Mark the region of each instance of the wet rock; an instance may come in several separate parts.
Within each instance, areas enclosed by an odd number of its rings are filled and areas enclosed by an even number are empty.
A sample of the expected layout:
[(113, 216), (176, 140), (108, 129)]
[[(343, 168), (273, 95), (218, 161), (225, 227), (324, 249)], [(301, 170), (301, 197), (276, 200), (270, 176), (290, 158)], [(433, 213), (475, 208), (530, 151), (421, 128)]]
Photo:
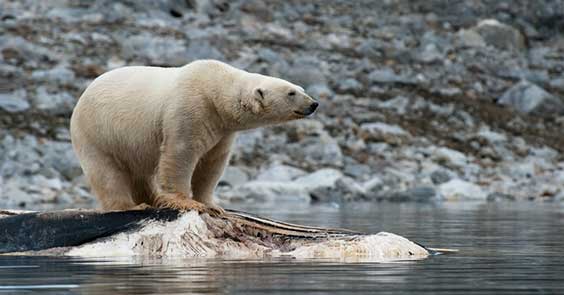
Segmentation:
[(384, 198), (388, 201), (393, 202), (427, 202), (437, 200), (439, 196), (437, 192), (433, 187), (425, 186), (416, 187), (403, 191), (395, 192)]
[(560, 99), (549, 93), (540, 87), (527, 81), (523, 80), (507, 90), (498, 100), (499, 104), (510, 106), (519, 111), (525, 113), (530, 113), (538, 115), (543, 115), (564, 114), (564, 102)]
[(496, 192), (492, 193), (487, 196), (487, 201), (490, 202), (509, 201), (514, 201), (516, 200), (515, 196), (510, 195), (508, 194)]
[(10, 113), (24, 112), (30, 108), (30, 105), (26, 99), (27, 93), (25, 90), (21, 89), (15, 91), (11, 93), (0, 93), (0, 109), (1, 109)]
[(487, 196), (486, 192), (483, 191), (481, 187), (477, 185), (463, 180), (457, 179), (453, 179), (449, 181), (440, 185), (438, 191), (443, 198), (447, 200), (486, 200)]

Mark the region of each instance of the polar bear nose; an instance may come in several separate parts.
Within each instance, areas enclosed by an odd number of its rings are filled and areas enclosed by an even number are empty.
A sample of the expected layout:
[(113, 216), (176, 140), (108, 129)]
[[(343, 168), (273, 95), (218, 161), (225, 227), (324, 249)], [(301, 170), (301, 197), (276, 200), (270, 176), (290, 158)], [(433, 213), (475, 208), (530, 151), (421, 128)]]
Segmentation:
[(305, 110), (304, 114), (306, 115), (310, 115), (313, 114), (319, 105), (319, 103), (318, 102), (314, 102)]
[(319, 105), (319, 103), (317, 102), (315, 102), (310, 105), (310, 110), (313, 112), (316, 110)]

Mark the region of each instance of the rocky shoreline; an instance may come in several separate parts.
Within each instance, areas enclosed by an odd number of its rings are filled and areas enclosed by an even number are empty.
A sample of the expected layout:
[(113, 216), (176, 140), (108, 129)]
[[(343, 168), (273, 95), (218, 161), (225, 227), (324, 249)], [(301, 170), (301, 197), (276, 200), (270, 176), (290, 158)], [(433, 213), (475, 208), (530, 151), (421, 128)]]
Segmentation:
[(241, 133), (231, 162), (216, 192), (222, 203), (288, 200), (337, 203), (353, 201), (431, 202), (460, 200), (501, 201), (517, 200), (564, 201), (564, 3), (560, 1), (504, 1), (482, 0), (449, 5), (449, 1), (234, 1), (204, 0), (182, 1), (25, 1), (2, 1), (0, 9), (0, 208), (51, 209), (95, 206), (69, 142), (68, 123), (74, 104), (84, 89), (98, 74), (123, 65), (177, 66), (199, 58), (217, 58), (247, 70), (277, 76), (299, 83), (322, 102), (318, 113), (312, 119)]

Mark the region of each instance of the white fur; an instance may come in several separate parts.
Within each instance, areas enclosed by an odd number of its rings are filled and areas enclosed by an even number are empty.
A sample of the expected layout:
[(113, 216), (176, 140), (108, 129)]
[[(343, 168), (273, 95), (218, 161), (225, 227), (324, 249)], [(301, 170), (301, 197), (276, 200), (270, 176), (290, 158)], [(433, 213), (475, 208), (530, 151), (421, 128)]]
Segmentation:
[[(213, 206), (212, 193), (228, 161), (230, 148), (237, 131), (301, 118), (300, 113), (314, 102), (300, 87), (280, 79), (243, 71), (217, 61), (201, 60), (176, 68), (146, 67), (125, 67), (111, 71), (100, 76), (87, 88), (79, 100), (71, 119), (71, 135), (74, 149), (95, 193), (105, 209), (129, 209), (139, 204), (155, 205), (157, 197), (174, 194), (190, 197), (209, 206)], [(169, 198), (159, 206), (188, 207), (185, 203), (171, 202), (175, 198)]]

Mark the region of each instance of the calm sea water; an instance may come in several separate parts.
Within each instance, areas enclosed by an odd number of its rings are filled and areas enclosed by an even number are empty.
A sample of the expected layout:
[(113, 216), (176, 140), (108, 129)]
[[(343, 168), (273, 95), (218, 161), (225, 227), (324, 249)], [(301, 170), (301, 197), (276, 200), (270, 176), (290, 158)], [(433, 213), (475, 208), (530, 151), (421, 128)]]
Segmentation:
[(245, 294), (278, 294), (282, 293), (337, 294), (363, 293), (458, 294), (564, 294), (564, 205), (553, 203), (508, 203), (480, 204), (476, 203), (412, 204), (355, 204), (342, 207), (281, 204), (252, 207), (243, 205), (230, 207), (290, 222), (312, 225), (343, 227), (368, 232), (387, 231), (402, 235), (427, 246), (456, 248), (461, 251), (455, 254), (435, 256), (419, 261), (387, 263), (348, 263), (325, 261), (304, 261), (282, 260), (254, 261), (186, 259), (168, 260), (92, 260), (38, 257), (0, 257), (0, 292), (9, 294), (41, 292), (48, 294), (151, 294), (222, 293)]

